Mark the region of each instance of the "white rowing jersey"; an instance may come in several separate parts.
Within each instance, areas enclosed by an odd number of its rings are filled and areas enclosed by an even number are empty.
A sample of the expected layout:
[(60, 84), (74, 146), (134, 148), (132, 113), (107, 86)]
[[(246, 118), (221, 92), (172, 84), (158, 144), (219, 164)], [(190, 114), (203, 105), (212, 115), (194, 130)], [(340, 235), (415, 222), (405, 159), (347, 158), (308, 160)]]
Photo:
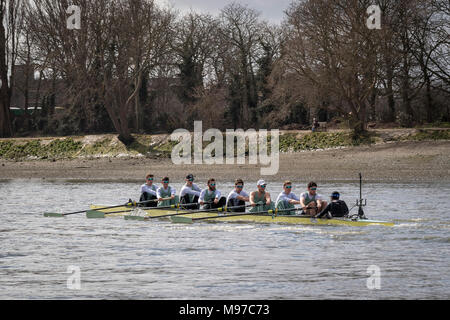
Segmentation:
[(202, 190), (196, 184), (192, 184), (192, 187), (190, 187), (185, 184), (181, 189), (180, 192), (180, 198), (188, 194), (195, 196), (200, 196), (200, 194)]
[(143, 184), (141, 187), (141, 194), (145, 192), (155, 196), (157, 195), (156, 190), (157, 192), (157, 187), (154, 185), (153, 184), (150, 186), (146, 184)]
[(239, 193), (237, 193), (235, 189), (233, 190), (229, 193), (229, 194), (227, 198), (227, 204), (230, 199), (234, 199), (238, 197), (236, 196), (249, 197), (249, 195), (244, 191), (243, 190)]
[(299, 201), (300, 199), (292, 192), (291, 192), (288, 194), (287, 195), (284, 191), (280, 193), (276, 201), (276, 204), (277, 206), (280, 201), (283, 201), (287, 203), (289, 203), (290, 200), (294, 200)]

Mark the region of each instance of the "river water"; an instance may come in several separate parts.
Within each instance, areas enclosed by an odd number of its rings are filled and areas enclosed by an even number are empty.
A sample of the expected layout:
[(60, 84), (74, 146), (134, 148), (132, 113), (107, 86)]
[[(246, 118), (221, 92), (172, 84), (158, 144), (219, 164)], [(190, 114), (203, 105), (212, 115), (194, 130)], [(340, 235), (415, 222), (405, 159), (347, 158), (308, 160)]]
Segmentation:
[[(29, 180), (0, 181), (0, 299), (313, 299), (450, 299), (450, 256), (449, 183), (425, 183), (413, 184), (391, 183), (365, 183), (363, 191), (368, 200), (366, 215), (372, 219), (394, 221), (396, 227), (301, 226), (219, 223), (204, 222), (188, 225), (153, 220), (149, 222), (126, 221), (122, 218), (88, 219), (82, 214), (68, 216), (64, 218), (43, 218), (44, 211), (67, 212), (86, 209), (89, 204), (114, 205), (124, 203), (130, 198), (138, 200), (140, 187), (135, 183), (105, 183)], [(337, 189), (351, 208), (359, 194), (358, 183), (323, 182), (318, 191), (326, 196)], [(275, 197), (281, 190), (282, 184), (268, 184), (268, 190)], [(232, 182), (217, 185), (225, 194), (232, 189)], [(306, 181), (294, 185), (294, 192), (303, 191)], [(179, 191), (181, 184), (173, 184)]]

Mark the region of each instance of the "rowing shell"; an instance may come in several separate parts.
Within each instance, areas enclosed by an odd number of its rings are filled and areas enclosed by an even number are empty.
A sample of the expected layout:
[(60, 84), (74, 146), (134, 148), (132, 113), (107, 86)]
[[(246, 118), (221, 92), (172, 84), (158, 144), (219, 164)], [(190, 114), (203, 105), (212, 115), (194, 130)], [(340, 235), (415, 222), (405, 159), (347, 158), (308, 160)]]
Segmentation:
[[(304, 216), (294, 215), (276, 215), (276, 216), (264, 214), (252, 214), (226, 217), (226, 215), (222, 217), (214, 219), (220, 213), (216, 212), (200, 212), (198, 213), (191, 213), (187, 215), (177, 215), (177, 217), (187, 217), (193, 220), (200, 218), (207, 218), (209, 219), (204, 221), (218, 221), (252, 223), (265, 223), (288, 224), (315, 225), (336, 225), (359, 226), (369, 226), (373, 225), (394, 226), (394, 223), (385, 221), (371, 220), (359, 219), (361, 220), (354, 220), (346, 218), (320, 219), (316, 219)], [(189, 213), (189, 211), (158, 209), (144, 210), (140, 209), (139, 211), (145, 211), (145, 214), (139, 216), (144, 219), (150, 217), (155, 217), (173, 214), (179, 214), (184, 212)], [(129, 217), (135, 214), (132, 212), (117, 212), (114, 211), (127, 210), (131, 208), (124, 207), (120, 208), (97, 210), (106, 213), (105, 217)], [(104, 207), (99, 205), (91, 205), (91, 209), (96, 209)], [(160, 217), (162, 218), (169, 219), (169, 217)], [(108, 214), (108, 212), (115, 212), (113, 213)]]

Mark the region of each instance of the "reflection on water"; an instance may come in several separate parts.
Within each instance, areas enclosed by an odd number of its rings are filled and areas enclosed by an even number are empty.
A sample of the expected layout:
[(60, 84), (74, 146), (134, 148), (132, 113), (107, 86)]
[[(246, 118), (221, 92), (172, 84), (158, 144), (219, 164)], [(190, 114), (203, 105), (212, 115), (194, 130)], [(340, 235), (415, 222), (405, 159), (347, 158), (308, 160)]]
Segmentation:
[[(448, 215), (450, 184), (365, 184), (363, 192), (368, 199), (367, 215), (372, 219), (395, 221), (396, 227), (299, 226), (217, 223), (204, 222), (191, 225), (173, 224), (163, 221), (137, 222), (114, 218), (88, 221), (83, 214), (73, 215), (63, 218), (43, 218), (43, 211), (69, 212), (86, 208), (90, 204), (114, 205), (126, 202), (129, 198), (138, 199), (139, 186), (131, 183), (93, 183), (47, 182), (28, 180), (0, 181), (0, 299), (224, 299), (392, 299), (396, 298), (417, 299), (450, 299), (449, 250), (449, 222)], [(358, 185), (331, 182), (320, 185), (320, 192), (327, 197), (334, 190), (340, 191), (343, 199), (352, 207), (359, 193)], [(381, 290), (367, 289), (368, 268), (372, 265), (379, 266), (381, 273)], [(67, 272), (69, 266), (80, 267), (81, 290), (68, 290), (67, 279), (72, 275)], [(274, 199), (281, 190), (282, 184), (269, 184), (268, 188)], [(232, 182), (218, 186), (226, 194), (233, 186)], [(294, 185), (294, 192), (301, 193), (306, 183)], [(178, 191), (182, 185), (174, 184)]]

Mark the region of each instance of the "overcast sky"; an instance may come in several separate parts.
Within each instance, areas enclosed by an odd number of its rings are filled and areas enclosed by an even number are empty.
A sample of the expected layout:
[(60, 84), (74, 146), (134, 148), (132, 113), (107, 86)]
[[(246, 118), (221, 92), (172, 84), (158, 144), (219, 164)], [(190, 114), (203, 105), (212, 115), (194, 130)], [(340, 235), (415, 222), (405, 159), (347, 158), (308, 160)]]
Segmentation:
[[(278, 23), (282, 21), (284, 17), (284, 12), (288, 7), (292, 0), (235, 0), (235, 2), (245, 5), (260, 12), (262, 18), (273, 23)], [(230, 0), (156, 0), (160, 3), (168, 3), (172, 4), (174, 8), (179, 10), (183, 13), (188, 11), (192, 8), (195, 12), (208, 13), (215, 15), (224, 7), (234, 1)]]

